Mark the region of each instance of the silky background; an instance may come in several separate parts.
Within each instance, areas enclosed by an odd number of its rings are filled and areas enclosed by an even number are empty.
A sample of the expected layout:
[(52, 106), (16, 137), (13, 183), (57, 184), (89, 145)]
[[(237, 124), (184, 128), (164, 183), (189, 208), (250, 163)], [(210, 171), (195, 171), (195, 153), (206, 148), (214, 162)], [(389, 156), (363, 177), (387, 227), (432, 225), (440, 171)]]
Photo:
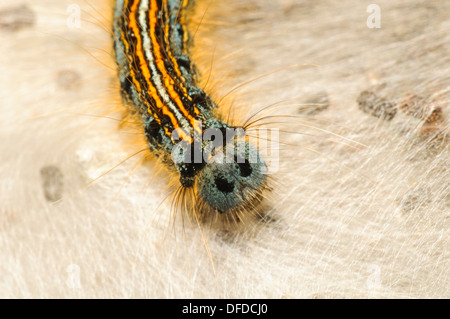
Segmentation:
[[(369, 1), (305, 1), (298, 0), (198, 1), (188, 23), (194, 38), (193, 58), (202, 73), (201, 83), (217, 101), (231, 91), (221, 102), (222, 109), (232, 108), (239, 120), (273, 104), (262, 115), (285, 114), (297, 119), (268, 118), (269, 125), (291, 133), (282, 135), (279, 168), (272, 176), (274, 192), (267, 194), (268, 219), (234, 227), (200, 227), (171, 215), (169, 179), (153, 162), (143, 162), (140, 156), (128, 157), (139, 149), (139, 131), (134, 128), (118, 130), (121, 117), (117, 75), (113, 58), (111, 31), (112, 1), (1, 0), (0, 9), (0, 297), (39, 298), (349, 298), (449, 298), (449, 242), (450, 184), (448, 129), (450, 87), (450, 1), (375, 1), (381, 9), (381, 28), (367, 27)], [(423, 121), (399, 109), (400, 103), (412, 95), (419, 96), (442, 111), (439, 122), (430, 128)], [(398, 112), (391, 121), (376, 117), (359, 109), (357, 99), (367, 89), (393, 104)]]

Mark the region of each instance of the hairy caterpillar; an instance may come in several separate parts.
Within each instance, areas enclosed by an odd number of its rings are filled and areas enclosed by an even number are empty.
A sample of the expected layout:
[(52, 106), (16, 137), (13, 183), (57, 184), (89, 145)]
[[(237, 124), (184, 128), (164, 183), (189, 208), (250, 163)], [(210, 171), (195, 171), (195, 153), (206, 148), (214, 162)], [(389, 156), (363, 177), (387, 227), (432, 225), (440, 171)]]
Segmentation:
[[(203, 211), (203, 205), (222, 214), (233, 212), (243, 213), (250, 208), (258, 206), (263, 190), (267, 188), (264, 173), (266, 166), (258, 152), (245, 138), (235, 139), (234, 127), (217, 117), (217, 105), (198, 85), (195, 65), (189, 60), (189, 45), (190, 37), (184, 22), (189, 1), (117, 0), (114, 17), (114, 42), (124, 103), (131, 106), (140, 115), (150, 150), (170, 169), (178, 173), (182, 189), (180, 194), (191, 193), (195, 201), (194, 210)], [(209, 161), (205, 153), (211, 154), (220, 147), (227, 157), (219, 161)], [(202, 139), (209, 134), (209, 142)], [(176, 145), (175, 141), (179, 138), (183, 141)]]
[[(164, 177), (152, 179), (153, 167), (139, 165), (136, 157), (116, 167), (131, 154), (125, 151), (117, 127), (118, 119), (94, 110), (123, 104), (110, 82), (117, 83), (117, 69), (112, 50), (112, 1), (39, 0), (27, 1), (5, 0), (0, 4), (1, 67), (0, 82), (0, 261), (0, 296), (5, 297), (167, 297), (233, 297), (290, 298), (381, 297), (392, 298), (433, 297), (449, 298), (448, 238), (449, 182), (448, 108), (449, 92), (449, 2), (413, 0), (405, 4), (380, 0), (382, 28), (370, 29), (366, 24), (368, 2), (348, 0), (338, 1), (249, 0), (211, 1), (197, 1), (191, 30), (194, 35), (193, 57), (206, 81), (212, 64), (210, 87), (214, 87), (212, 97), (216, 102), (241, 83), (293, 64), (315, 64), (319, 67), (294, 68), (255, 80), (232, 94), (253, 114), (272, 104), (282, 102), (294, 105), (287, 110), (277, 104), (283, 112), (326, 120), (322, 127), (369, 146), (363, 150), (335, 143), (328, 134), (291, 135), (278, 175), (283, 183), (280, 200), (271, 201), (276, 222), (261, 227), (254, 236), (205, 227), (203, 238), (197, 228), (175, 224), (173, 233), (166, 228), (171, 211), (157, 206), (167, 197)], [(67, 26), (68, 8), (80, 7), (81, 28)], [(216, 266), (215, 275), (203, 244), (205, 237)], [(268, 122), (286, 131), (292, 128), (274, 118)], [(115, 167), (81, 193), (86, 183)], [(398, 109), (391, 121), (383, 117), (393, 108)], [(342, 132), (332, 122), (351, 129)], [(298, 127), (296, 132), (319, 134)], [(102, 59), (92, 59), (100, 50)], [(110, 71), (101, 64), (110, 61)], [(91, 111), (96, 117), (83, 116)], [(318, 111), (309, 105), (321, 105)]]

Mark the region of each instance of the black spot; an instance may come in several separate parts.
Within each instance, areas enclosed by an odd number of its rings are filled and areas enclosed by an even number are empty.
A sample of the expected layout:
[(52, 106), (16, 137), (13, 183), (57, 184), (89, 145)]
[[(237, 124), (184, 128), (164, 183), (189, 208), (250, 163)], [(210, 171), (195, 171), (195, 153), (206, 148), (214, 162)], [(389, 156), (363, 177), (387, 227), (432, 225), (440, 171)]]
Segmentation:
[(187, 177), (193, 177), (201, 170), (202, 170), (205, 165), (205, 162), (202, 161), (201, 163), (185, 163), (181, 166), (180, 173), (182, 176)]
[(242, 177), (246, 177), (250, 176), (252, 172), (252, 168), (248, 160), (246, 158), (244, 163), (238, 163), (239, 168), (240, 172), (240, 174)]
[(131, 85), (132, 81), (131, 76), (127, 76), (123, 82), (121, 84), (122, 91), (126, 93), (130, 96), (131, 96)]
[(191, 63), (189, 59), (186, 55), (181, 55), (176, 58), (179, 66), (184, 68), (188, 71), (192, 70), (191, 69)]
[(184, 155), (184, 160), (183, 164), (180, 164), (178, 168), (180, 175), (180, 181), (183, 187), (190, 187), (194, 185), (195, 177), (199, 171), (203, 169), (206, 164), (203, 160), (202, 156), (200, 162), (196, 162), (195, 154), (202, 154), (201, 146), (196, 143), (187, 143)]
[(147, 126), (146, 124), (145, 131), (146, 137), (149, 142), (154, 141), (155, 141), (159, 144), (163, 143), (162, 142), (161, 130), (161, 126), (153, 119)]
[(196, 180), (192, 177), (189, 177), (181, 175), (180, 178), (180, 182), (183, 187), (188, 188), (193, 186), (195, 181)]
[(189, 90), (189, 94), (194, 102), (196, 103), (200, 103), (200, 104), (204, 102), (208, 99), (208, 97), (204, 91), (196, 87), (191, 87)]
[(220, 176), (216, 176), (215, 179), (215, 183), (218, 190), (224, 193), (231, 193), (234, 189), (234, 184), (228, 181), (224, 178)]

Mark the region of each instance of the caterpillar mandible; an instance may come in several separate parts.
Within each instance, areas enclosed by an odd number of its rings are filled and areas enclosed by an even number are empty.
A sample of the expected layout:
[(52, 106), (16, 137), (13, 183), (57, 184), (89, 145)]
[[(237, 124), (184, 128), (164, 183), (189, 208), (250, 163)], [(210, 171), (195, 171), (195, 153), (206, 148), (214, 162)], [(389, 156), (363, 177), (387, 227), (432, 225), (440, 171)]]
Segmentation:
[(245, 135), (242, 127), (235, 127), (231, 125), (217, 113), (218, 106), (213, 100), (197, 83), (198, 74), (195, 64), (191, 61), (189, 49), (192, 39), (184, 22), (191, 0), (116, 0), (114, 15), (114, 47), (119, 73), (123, 103), (136, 113), (142, 123), (149, 149), (169, 170), (178, 174), (182, 194), (190, 194), (194, 201), (191, 208), (200, 213), (215, 211), (225, 215), (232, 213), (241, 214), (244, 210), (257, 208), (263, 198), (263, 192), (268, 190), (267, 178), (265, 174), (267, 166), (256, 148)]

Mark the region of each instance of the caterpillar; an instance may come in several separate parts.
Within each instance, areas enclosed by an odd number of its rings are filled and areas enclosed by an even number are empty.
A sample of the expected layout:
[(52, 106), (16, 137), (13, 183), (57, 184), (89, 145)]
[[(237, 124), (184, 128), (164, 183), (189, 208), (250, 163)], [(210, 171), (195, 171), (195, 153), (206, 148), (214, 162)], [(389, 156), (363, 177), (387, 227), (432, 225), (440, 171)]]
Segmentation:
[[(245, 0), (213, 1), (199, 0), (183, 12), (192, 39), (187, 43), (189, 61), (200, 70), (194, 85), (202, 88), (218, 106), (216, 114), (233, 127), (244, 126), (245, 121), (228, 121), (228, 105), (249, 109), (248, 114), (261, 114), (266, 106), (278, 103), (275, 109), (295, 117), (295, 128), (279, 117), (265, 118), (264, 123), (292, 132), (276, 174), (266, 176), (269, 190), (263, 193), (274, 223), (232, 224), (227, 228), (187, 227), (178, 221), (167, 227), (171, 217), (169, 207), (158, 206), (161, 202), (177, 204), (165, 184), (168, 179), (180, 192), (191, 192), (194, 188), (181, 187), (179, 172), (154, 159), (143, 164), (137, 155), (118, 166), (138, 149), (145, 148), (139, 155), (150, 154), (141, 113), (131, 105), (125, 107), (120, 95), (119, 78), (124, 69), (117, 66), (112, 33), (114, 1), (104, 0), (2, 0), (0, 6), (0, 70), (0, 111), (0, 296), (6, 298), (373, 298), (449, 298), (449, 148), (448, 131), (450, 84), (448, 1), (410, 0), (407, 5), (387, 0), (376, 1), (381, 9), (381, 29), (366, 26), (368, 1)], [(322, 127), (369, 146), (363, 149), (335, 143), (336, 136), (299, 126), (300, 120), (322, 119)], [(68, 9), (79, 5), (81, 26), (70, 23)], [(319, 66), (294, 68), (268, 76), (258, 77), (288, 66), (305, 63)], [(244, 216), (231, 211), (221, 214), (211, 208), (213, 217)], [(221, 98), (240, 83), (250, 83), (234, 91), (222, 103)], [(123, 108), (132, 112), (130, 119), (122, 119)], [(128, 137), (139, 136), (139, 143), (132, 139), (128, 150)], [(267, 158), (258, 146), (259, 153), (268, 166)], [(211, 269), (211, 255), (217, 272)], [(207, 240), (210, 256), (204, 249)]]
[[(149, 149), (169, 170), (177, 173), (183, 194), (189, 192), (194, 200), (193, 210), (201, 212), (214, 211), (232, 216), (239, 215), (258, 206), (263, 197), (262, 192), (267, 190), (266, 165), (258, 151), (242, 133), (244, 128), (231, 126), (217, 114), (218, 106), (213, 100), (198, 84), (196, 67), (190, 58), (189, 49), (191, 38), (184, 22), (186, 12), (191, 1), (185, 0), (116, 0), (114, 15), (114, 48), (117, 60), (122, 95), (124, 104), (130, 106), (134, 112), (138, 113), (143, 126)], [(219, 151), (222, 156), (218, 159)]]

